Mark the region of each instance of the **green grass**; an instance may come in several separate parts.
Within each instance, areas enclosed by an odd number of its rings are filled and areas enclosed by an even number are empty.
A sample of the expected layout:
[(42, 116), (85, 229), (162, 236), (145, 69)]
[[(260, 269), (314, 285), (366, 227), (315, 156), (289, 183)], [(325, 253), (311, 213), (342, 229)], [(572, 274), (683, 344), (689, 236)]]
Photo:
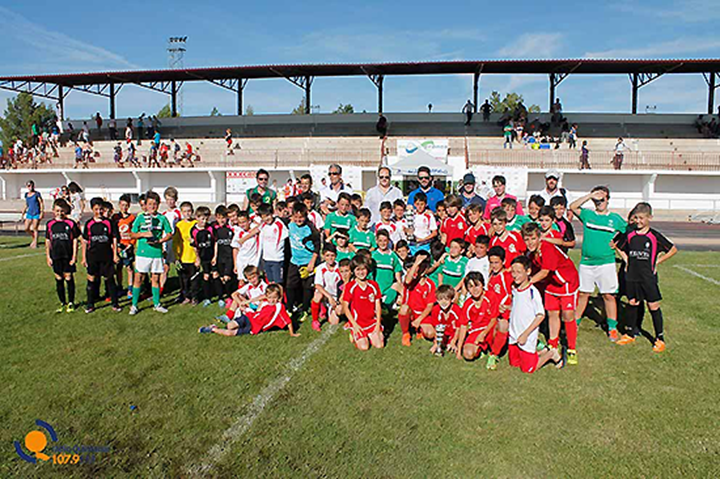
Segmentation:
[[(559, 371), (548, 367), (531, 376), (509, 368), (504, 358), (496, 372), (486, 372), (483, 361), (472, 363), (429, 356), (427, 343), (416, 341), (412, 348), (402, 348), (396, 331), (383, 351), (355, 352), (342, 330), (336, 333), (291, 379), (248, 430), (208, 474), (223, 477), (421, 477), (696, 476), (715, 477), (720, 459), (720, 304), (716, 300), (720, 288), (671, 266), (678, 264), (718, 263), (718, 253), (683, 253), (661, 268), (668, 351), (655, 356), (646, 340), (625, 348), (610, 344), (593, 321), (584, 320), (579, 333), (580, 365)], [(207, 450), (221, 440), (223, 432), (248, 410), (248, 405), (265, 386), (285, 374), (287, 363), (298, 356), (319, 335), (303, 325), (299, 339), (282, 332), (238, 339), (196, 334), (197, 326), (208, 323), (217, 308), (172, 307), (164, 317), (146, 309), (136, 318), (104, 308), (93, 314), (53, 314), (56, 302), (52, 277), (41, 255), (0, 262), (0, 384), (4, 385), (0, 397), (0, 477), (66, 476), (87, 477), (185, 476), (189, 466), (205, 462)], [(37, 417), (55, 426), (61, 444), (110, 445), (112, 452), (99, 455), (95, 465), (26, 464), (15, 455), (12, 443), (33, 428)], [(0, 259), (29, 253), (26, 249), (6, 248), (28, 240), (0, 238)], [(78, 297), (84, 298), (84, 279), (78, 274)], [(712, 268), (694, 268), (708, 277)]]

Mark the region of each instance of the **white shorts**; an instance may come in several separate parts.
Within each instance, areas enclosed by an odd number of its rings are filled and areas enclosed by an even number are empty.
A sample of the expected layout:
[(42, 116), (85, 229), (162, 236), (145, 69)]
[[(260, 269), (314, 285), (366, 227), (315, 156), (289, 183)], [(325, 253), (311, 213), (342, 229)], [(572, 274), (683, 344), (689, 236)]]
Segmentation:
[(579, 291), (585, 293), (594, 293), (596, 285), (601, 294), (614, 294), (618, 292), (618, 278), (615, 263), (600, 265), (579, 265), (579, 278), (580, 282)]
[(164, 270), (164, 264), (162, 258), (149, 258), (145, 257), (137, 256), (135, 260), (135, 271), (139, 273), (147, 273), (162, 274)]

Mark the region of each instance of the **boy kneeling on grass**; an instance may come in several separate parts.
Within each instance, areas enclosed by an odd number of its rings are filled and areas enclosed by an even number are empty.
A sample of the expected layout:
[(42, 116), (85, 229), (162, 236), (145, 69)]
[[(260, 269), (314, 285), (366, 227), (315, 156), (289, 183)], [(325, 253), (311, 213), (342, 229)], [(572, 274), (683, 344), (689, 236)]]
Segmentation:
[(454, 302), (457, 291), (451, 286), (446, 284), (441, 286), (437, 289), (436, 296), (437, 303), (433, 307), (431, 314), (420, 323), (420, 327), (423, 337), (434, 342), (429, 352), (438, 356), (443, 356), (446, 349), (450, 352), (457, 352), (458, 333), (461, 315), (461, 308)]
[(287, 328), (291, 337), (296, 337), (301, 334), (294, 332), (292, 322), (283, 304), (280, 302), (283, 296), (283, 291), (280, 285), (274, 283), (267, 286), (265, 295), (255, 299), (256, 302), (263, 301), (257, 312), (249, 312), (242, 315), (238, 316), (228, 322), (226, 329), (222, 329), (214, 324), (199, 328), (199, 333), (213, 333), (225, 336), (239, 336), (247, 334), (256, 335), (262, 332), (270, 330), (274, 328), (283, 329)]

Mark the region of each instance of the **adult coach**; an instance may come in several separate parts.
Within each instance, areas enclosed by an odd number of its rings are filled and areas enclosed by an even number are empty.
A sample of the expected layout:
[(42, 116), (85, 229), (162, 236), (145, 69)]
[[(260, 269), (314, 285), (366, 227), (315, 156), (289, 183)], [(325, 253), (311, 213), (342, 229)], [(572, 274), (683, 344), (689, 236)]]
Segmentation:
[(269, 187), (269, 173), (264, 169), (259, 169), (256, 174), (256, 178), (257, 186), (251, 188), (246, 191), (246, 199), (247, 209), (251, 212), (253, 212), (250, 203), (250, 198), (256, 193), (260, 195), (262, 203), (267, 204), (274, 205), (277, 198), (277, 193)]
[[(616, 233), (625, 233), (627, 224), (623, 217), (616, 213), (610, 211), (608, 205), (610, 194), (609, 189), (604, 186), (595, 186), (591, 192), (576, 200), (570, 204), (570, 209), (583, 224), (583, 239), (581, 259), (578, 271), (580, 279), (580, 283), (577, 308), (575, 314), (576, 320), (581, 318), (587, 305), (589, 296), (594, 292), (596, 285), (602, 297), (604, 302), (608, 328), (608, 335), (611, 341), (617, 341), (618, 337), (617, 324), (617, 306), (615, 295), (618, 290), (618, 279), (615, 264), (615, 253), (610, 244)], [(596, 210), (581, 207), (589, 200), (593, 201)]]
[(445, 197), (443, 193), (432, 185), (433, 179), (429, 166), (420, 166), (418, 170), (417, 176), (420, 186), (409, 194), (408, 199), (408, 205), (414, 205), (414, 200), (417, 193), (422, 192), (426, 195), (428, 208), (434, 213), (436, 211), (437, 205), (440, 201), (443, 201)]
[(352, 189), (346, 187), (342, 178), (342, 166), (335, 164), (329, 166), (328, 175), (331, 183), (320, 190), (321, 201), (328, 199), (336, 203), (338, 200), (339, 193), (346, 192), (349, 194), (353, 193)]
[(559, 187), (560, 174), (558, 170), (553, 169), (546, 172), (545, 177), (545, 188), (539, 192), (537, 194), (545, 200), (545, 205), (549, 205), (552, 198), (560, 196), (567, 198), (565, 189)]
[(35, 190), (35, 186), (34, 181), (30, 180), (25, 184), (28, 190), (24, 195), (26, 203), (21, 215), (24, 220), (24, 231), (33, 238), (29, 247), (33, 249), (37, 248), (39, 224), (44, 210), (44, 203), (39, 192)]
[(380, 221), (380, 213), (379, 209), (381, 203), (386, 201), (392, 203), (398, 199), (402, 199), (403, 195), (400, 189), (391, 184), (391, 171), (389, 167), (385, 166), (381, 166), (378, 170), (378, 181), (377, 185), (369, 189), (366, 194), (365, 201), (365, 205), (370, 211), (372, 215), (371, 220), (374, 224)]
[[(489, 220), (491, 214), (494, 209), (500, 207), (503, 199), (508, 198), (518, 200), (515, 196), (506, 193), (506, 178), (501, 175), (495, 175), (492, 180), (492, 185), (495, 195), (487, 199), (486, 207), (484, 211), (483, 218)], [(522, 203), (518, 202), (516, 212), (517, 215), (523, 215)]]
[(462, 207), (465, 208), (472, 204), (480, 204), (483, 208), (483, 212), (486, 205), (486, 200), (484, 199), (475, 192), (476, 180), (472, 173), (468, 173), (464, 175), (462, 187), (460, 192), (460, 196), (462, 200)]

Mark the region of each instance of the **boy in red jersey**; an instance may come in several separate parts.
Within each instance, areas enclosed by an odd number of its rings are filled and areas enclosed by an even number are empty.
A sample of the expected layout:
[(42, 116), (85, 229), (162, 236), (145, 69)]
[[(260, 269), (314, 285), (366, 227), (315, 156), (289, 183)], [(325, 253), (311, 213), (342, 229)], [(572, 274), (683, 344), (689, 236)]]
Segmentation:
[(256, 335), (260, 333), (274, 328), (283, 329), (288, 328), (290, 336), (295, 337), (299, 336), (299, 333), (294, 332), (292, 322), (284, 306), (280, 301), (283, 296), (282, 286), (276, 284), (271, 284), (267, 286), (265, 297), (261, 297), (264, 301), (257, 312), (244, 314), (228, 322), (226, 329), (222, 329), (214, 324), (200, 328), (199, 333), (213, 333), (225, 336), (239, 336), (247, 334)]
[(559, 246), (551, 243), (541, 237), (540, 227), (534, 223), (529, 223), (523, 226), (522, 232), (532, 261), (537, 271), (530, 279), (530, 283), (536, 285), (541, 282), (545, 284), (544, 305), (548, 313), (549, 339), (548, 344), (550, 348), (557, 349), (559, 344), (559, 334), (562, 321), (565, 325), (568, 346), (567, 353), (568, 364), (577, 364), (576, 342), (577, 338), (577, 324), (574, 317), (574, 312), (577, 305), (577, 294), (579, 286), (579, 278), (577, 270), (573, 262)]
[(499, 246), (505, 250), (505, 268), (509, 268), (514, 258), (523, 254), (526, 250), (526, 246), (521, 236), (514, 232), (507, 231), (506, 227), (507, 223), (507, 212), (499, 208), (491, 214), (491, 222), (494, 234), (491, 238), (490, 247)]
[(436, 301), (436, 286), (425, 274), (430, 265), (430, 253), (421, 249), (416, 254), (412, 265), (409, 269), (404, 279), (402, 305), (399, 311), (398, 318), (402, 331), (402, 344), (409, 347), (411, 343), (410, 325), (418, 331), (422, 321), (429, 316)]
[(492, 236), (492, 229), (490, 223), (483, 220), (483, 206), (480, 204), (474, 203), (467, 206), (466, 211), (468, 228), (465, 234), (464, 239), (470, 246), (468, 253), (469, 258), (474, 255), (474, 246), (479, 236)]
[(449, 285), (443, 285), (438, 288), (436, 295), (437, 302), (433, 307), (430, 315), (421, 321), (420, 326), (423, 336), (427, 339), (433, 341), (433, 345), (430, 350), (431, 354), (442, 356), (447, 345), (448, 351), (453, 352), (457, 350), (457, 339), (461, 314), (461, 310), (459, 306), (454, 303), (455, 295), (455, 289)]
[(487, 368), (491, 370), (496, 369), (498, 359), (507, 342), (508, 336), (510, 307), (512, 300), (512, 288), (513, 280), (510, 272), (505, 269), (505, 251), (500, 247), (496, 246), (488, 250), (489, 267), (490, 269), (489, 277), (486, 283), (486, 296), (490, 301), (492, 310), (497, 312), (497, 320), (491, 349), (491, 353), (488, 358)]
[(447, 215), (442, 222), (440, 229), (441, 240), (446, 246), (450, 247), (450, 242), (454, 239), (463, 239), (468, 227), (466, 220), (460, 212), (462, 205), (462, 199), (455, 195), (450, 195), (445, 199), (445, 203)]
[(375, 348), (384, 348), (383, 330), (381, 323), (381, 293), (380, 288), (376, 282), (368, 279), (370, 267), (361, 256), (356, 256), (350, 264), (355, 278), (344, 287), (342, 298), (343, 311), (347, 318), (351, 327), (351, 340), (360, 351), (367, 351), (371, 345)]
[[(493, 333), (497, 318), (497, 314), (493, 310), (490, 299), (485, 294), (484, 279), (479, 272), (470, 272), (465, 279), (465, 283), (470, 296), (463, 306), (462, 311), (462, 323), (458, 343), (462, 348), (462, 357), (468, 361), (475, 360), (482, 352), (490, 351), (493, 340)], [(458, 351), (458, 360), (460, 357), (460, 351)]]

